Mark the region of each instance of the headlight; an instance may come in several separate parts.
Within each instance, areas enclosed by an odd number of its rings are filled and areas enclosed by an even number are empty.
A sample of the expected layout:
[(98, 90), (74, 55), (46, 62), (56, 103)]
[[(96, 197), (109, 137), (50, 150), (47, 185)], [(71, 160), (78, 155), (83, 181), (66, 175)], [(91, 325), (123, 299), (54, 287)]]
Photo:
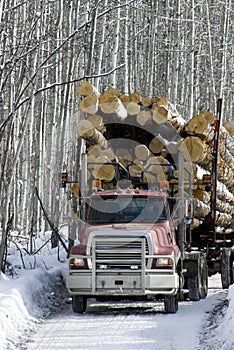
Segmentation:
[(76, 269), (81, 268), (85, 266), (85, 260), (83, 258), (77, 257), (75, 258), (71, 258), (69, 262), (69, 268), (72, 269)]
[(160, 258), (154, 258), (152, 262), (152, 269), (172, 269), (173, 267), (173, 259), (171, 258), (164, 257)]
[(157, 258), (156, 261), (156, 265), (159, 266), (172, 266), (173, 264), (173, 263), (171, 258)]

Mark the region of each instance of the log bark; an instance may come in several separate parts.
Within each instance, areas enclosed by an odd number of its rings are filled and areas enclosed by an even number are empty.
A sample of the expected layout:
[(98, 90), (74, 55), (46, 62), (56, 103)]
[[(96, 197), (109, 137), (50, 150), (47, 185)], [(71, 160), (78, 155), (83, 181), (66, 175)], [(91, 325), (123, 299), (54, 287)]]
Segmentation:
[(216, 214), (216, 224), (219, 226), (225, 227), (226, 226), (230, 225), (230, 224), (232, 221), (232, 215), (225, 213), (224, 213), (217, 211)]
[(90, 121), (92, 123), (93, 127), (94, 127), (103, 134), (105, 133), (106, 129), (106, 128), (104, 124), (102, 116), (95, 114), (88, 114), (86, 118), (86, 120)]
[(210, 211), (210, 207), (209, 205), (204, 203), (198, 199), (196, 198), (194, 198), (194, 216), (200, 219), (204, 219), (209, 213)]
[(81, 120), (80, 122), (79, 120), (77, 127), (79, 136), (86, 140), (90, 145), (94, 145), (98, 144), (101, 148), (107, 148), (108, 144), (106, 139), (105, 138), (102, 134), (102, 133), (95, 129), (90, 121), (86, 120)]
[(209, 192), (199, 189), (195, 189), (194, 191), (193, 189), (193, 196), (206, 204), (209, 204), (210, 202), (210, 200), (211, 196)]

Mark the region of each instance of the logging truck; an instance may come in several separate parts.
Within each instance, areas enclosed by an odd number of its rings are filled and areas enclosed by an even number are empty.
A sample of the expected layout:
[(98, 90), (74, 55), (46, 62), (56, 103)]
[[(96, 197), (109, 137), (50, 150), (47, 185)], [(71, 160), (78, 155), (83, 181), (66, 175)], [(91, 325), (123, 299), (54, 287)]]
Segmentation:
[[(204, 184), (212, 193), (211, 209), (203, 223), (198, 229), (193, 229), (191, 225), (193, 218), (193, 178), (190, 168), (185, 161), (183, 149), (177, 144), (177, 152), (173, 156), (173, 162), (161, 163), (149, 163), (148, 167), (153, 167), (155, 173), (160, 173), (157, 169), (164, 168), (163, 172), (167, 174), (167, 179), (162, 181), (160, 177), (146, 178), (147, 166), (133, 173), (120, 162), (104, 162), (87, 161), (87, 149), (90, 145), (82, 139), (80, 143), (79, 188), (78, 208), (79, 216), (79, 232), (78, 243), (71, 248), (69, 258), (68, 274), (66, 280), (66, 285), (72, 298), (72, 305), (74, 312), (82, 313), (86, 311), (88, 297), (100, 300), (164, 300), (165, 313), (176, 313), (178, 309), (178, 301), (187, 298), (192, 301), (197, 301), (207, 296), (208, 288), (208, 276), (221, 272), (223, 287), (227, 288), (233, 282), (234, 238), (233, 233), (219, 235), (215, 229), (215, 190), (217, 183), (216, 155), (217, 151), (217, 141), (214, 146), (213, 169), (212, 176), (207, 180), (204, 176)], [(88, 169), (95, 166), (99, 168), (94, 173), (95, 178), (90, 182), (87, 174)], [(169, 181), (172, 168), (177, 171), (177, 180)], [(116, 129), (126, 133), (126, 127), (121, 124)], [(67, 178), (63, 175), (62, 186), (66, 188)], [(216, 130), (218, 139), (218, 123)]]

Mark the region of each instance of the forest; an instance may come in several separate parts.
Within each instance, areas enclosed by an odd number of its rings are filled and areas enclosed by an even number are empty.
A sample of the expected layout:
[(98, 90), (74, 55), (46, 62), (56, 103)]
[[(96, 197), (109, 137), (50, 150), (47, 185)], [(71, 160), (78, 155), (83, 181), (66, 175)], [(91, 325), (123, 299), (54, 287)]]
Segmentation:
[[(203, 109), (215, 112), (217, 99), (221, 97), (223, 101), (223, 121), (232, 121), (234, 110), (234, 42), (234, 4), (232, 0), (89, 0), (1, 0), (0, 5), (0, 160), (0, 197), (1, 201), (0, 214), (0, 261), (3, 269), (3, 261), (7, 241), (12, 239), (12, 234), (34, 237), (37, 233), (49, 228), (57, 229), (66, 222), (72, 224), (74, 215), (67, 203), (71, 199), (70, 192), (62, 190), (59, 181), (60, 173), (64, 171), (68, 172), (70, 181), (77, 181), (77, 162), (79, 156), (77, 124), (80, 119), (80, 96), (77, 92), (77, 88), (82, 81), (87, 80), (102, 94), (108, 87), (119, 88), (124, 95), (136, 92), (145, 97), (166, 97), (175, 107), (186, 121)], [(28, 252), (33, 253), (33, 238), (29, 242)]]

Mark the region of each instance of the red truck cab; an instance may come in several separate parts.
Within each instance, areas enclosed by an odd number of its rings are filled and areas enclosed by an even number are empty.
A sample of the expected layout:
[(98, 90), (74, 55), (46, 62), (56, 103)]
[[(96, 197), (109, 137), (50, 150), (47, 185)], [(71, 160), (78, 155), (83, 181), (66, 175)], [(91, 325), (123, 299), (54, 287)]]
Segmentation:
[(137, 189), (115, 190), (108, 190), (95, 192), (89, 198), (86, 222), (80, 232), (80, 243), (71, 249), (69, 261), (69, 272), (67, 278), (67, 287), (72, 297), (73, 311), (81, 313), (85, 311), (87, 300), (90, 297), (98, 299), (105, 298), (131, 299), (144, 298), (164, 298), (166, 312), (176, 312), (178, 307), (177, 295), (180, 287), (178, 269), (177, 269), (180, 259), (180, 251), (176, 243), (174, 225), (171, 219), (167, 193), (162, 191), (141, 190)]

